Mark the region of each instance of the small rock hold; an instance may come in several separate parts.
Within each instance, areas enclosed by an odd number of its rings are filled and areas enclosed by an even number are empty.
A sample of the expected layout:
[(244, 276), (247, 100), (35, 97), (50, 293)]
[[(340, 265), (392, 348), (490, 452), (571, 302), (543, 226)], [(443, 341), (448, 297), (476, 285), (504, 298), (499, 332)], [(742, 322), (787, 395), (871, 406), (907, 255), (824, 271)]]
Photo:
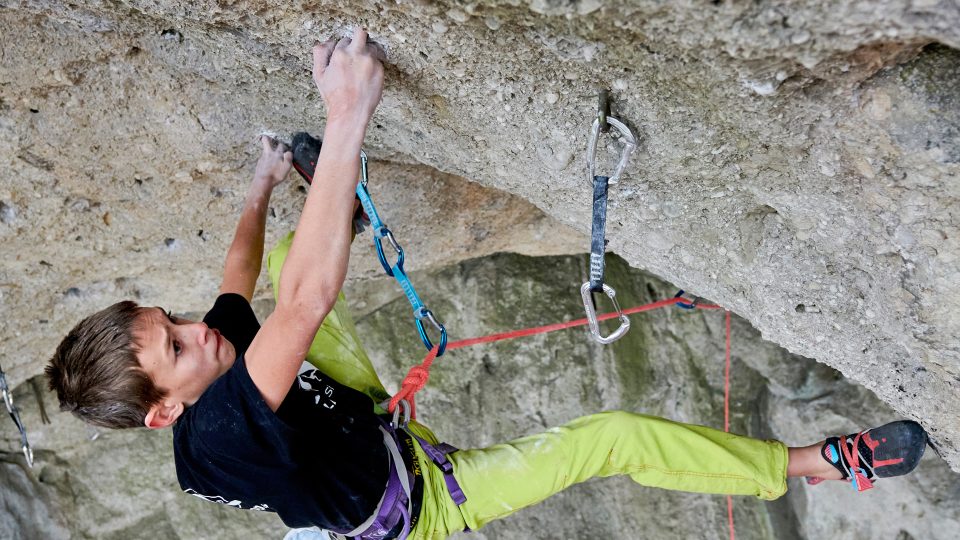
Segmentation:
[(675, 218), (679, 217), (683, 214), (683, 210), (680, 204), (671, 201), (665, 202), (662, 207), (662, 210), (665, 215), (670, 218)]
[(811, 34), (807, 30), (802, 30), (792, 35), (791, 42), (797, 45), (802, 44), (810, 40)]
[(501, 27), (501, 23), (497, 17), (490, 16), (485, 18), (484, 22), (489, 29), (495, 31)]
[(78, 198), (70, 204), (70, 209), (74, 211), (80, 212), (89, 211), (90, 207), (90, 201), (85, 198)]
[(182, 43), (184, 39), (182, 33), (174, 29), (167, 29), (160, 32), (161, 37), (166, 40), (174, 40), (178, 42)]
[(586, 15), (591, 13), (601, 8), (603, 3), (599, 0), (581, 0), (577, 6), (577, 13), (580, 15)]
[(437, 34), (442, 34), (446, 33), (448, 29), (447, 25), (439, 21), (432, 24), (432, 30)]
[(452, 9), (447, 12), (447, 16), (451, 19), (459, 23), (463, 23), (469, 20), (469, 15), (466, 13), (458, 9)]
[(559, 99), (559, 95), (558, 94), (554, 92), (550, 92), (545, 95), (545, 99), (547, 103), (552, 105), (556, 103)]
[(177, 246), (177, 240), (173, 238), (166, 238), (164, 241), (165, 246), (169, 249), (175, 249)]
[(16, 212), (15, 208), (11, 205), (3, 201), (0, 201), (0, 222), (10, 225), (15, 219), (16, 217)]
[(776, 87), (772, 81), (745, 81), (745, 86), (760, 96), (768, 96), (774, 94), (776, 91)]

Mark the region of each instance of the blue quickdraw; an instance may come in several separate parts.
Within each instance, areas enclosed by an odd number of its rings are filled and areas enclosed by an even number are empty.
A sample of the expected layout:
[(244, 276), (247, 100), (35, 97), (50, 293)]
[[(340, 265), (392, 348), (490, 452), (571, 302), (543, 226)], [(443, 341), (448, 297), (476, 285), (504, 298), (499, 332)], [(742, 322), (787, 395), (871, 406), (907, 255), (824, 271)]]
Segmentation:
[[(388, 227), (383, 222), (377, 212), (373, 202), (367, 189), (368, 177), (367, 157), (365, 153), (361, 150), (361, 180), (356, 189), (356, 193), (367, 215), (370, 220), (374, 243), (380, 263), (387, 275), (395, 278), (412, 306), (418, 333), (422, 342), (428, 350), (432, 350), (434, 345), (427, 334), (423, 321), (427, 320), (440, 334), (437, 357), (444, 354), (447, 344), (448, 338), (446, 329), (426, 307), (420, 298), (403, 268), (405, 257), (404, 251)], [(387, 260), (382, 243), (385, 238), (397, 253), (397, 261), (392, 266)]]
[[(696, 309), (698, 305), (701, 301), (701, 297), (694, 297), (693, 301), (687, 302), (677, 302), (675, 305), (680, 308), (689, 310)], [(685, 290), (680, 290), (673, 298), (684, 298)]]

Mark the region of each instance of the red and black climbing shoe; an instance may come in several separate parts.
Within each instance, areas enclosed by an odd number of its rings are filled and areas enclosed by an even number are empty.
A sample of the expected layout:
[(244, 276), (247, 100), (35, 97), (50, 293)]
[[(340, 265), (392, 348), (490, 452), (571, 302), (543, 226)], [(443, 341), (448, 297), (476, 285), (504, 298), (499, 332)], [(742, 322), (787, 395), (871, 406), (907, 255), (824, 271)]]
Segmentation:
[(876, 428), (845, 436), (827, 438), (821, 449), (821, 456), (840, 472), (844, 480), (850, 481), (853, 487), (859, 491), (864, 491), (873, 487), (873, 482), (878, 478), (886, 478), (904, 475), (912, 471), (917, 465), (923, 454), (928, 441), (927, 434), (919, 424), (913, 421), (897, 421)]
[(299, 132), (293, 135), (291, 143), (291, 148), (293, 155), (293, 166), (309, 185), (312, 183), (313, 178), (322, 143), (322, 140), (312, 137), (309, 133), (303, 132)]

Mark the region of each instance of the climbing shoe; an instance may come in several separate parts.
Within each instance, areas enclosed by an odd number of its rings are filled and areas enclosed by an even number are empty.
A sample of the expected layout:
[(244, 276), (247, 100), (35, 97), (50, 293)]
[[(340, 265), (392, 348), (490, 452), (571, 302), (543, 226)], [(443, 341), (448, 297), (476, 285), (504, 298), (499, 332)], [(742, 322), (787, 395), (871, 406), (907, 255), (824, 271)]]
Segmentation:
[[(305, 132), (299, 132), (292, 135), (291, 146), (293, 157), (293, 167), (304, 179), (308, 184), (312, 184), (317, 162), (322, 145), (322, 141)], [(370, 221), (362, 206), (358, 206), (353, 218), (353, 224), (354, 234), (358, 234), (364, 231), (365, 227), (370, 225)]]
[[(850, 481), (853, 487), (859, 491), (864, 491), (873, 487), (873, 483), (876, 479), (905, 475), (915, 468), (923, 454), (928, 441), (927, 434), (919, 424), (913, 421), (897, 421), (876, 428), (845, 436), (827, 438), (821, 449), (821, 456), (840, 472), (843, 480)], [(823, 479), (815, 478), (808, 478), (808, 483), (813, 484), (819, 483)]]
[(305, 132), (299, 132), (293, 135), (291, 142), (291, 147), (293, 155), (293, 167), (304, 179), (308, 184), (312, 184), (313, 177), (315, 172), (316, 163), (321, 149), (322, 141)]

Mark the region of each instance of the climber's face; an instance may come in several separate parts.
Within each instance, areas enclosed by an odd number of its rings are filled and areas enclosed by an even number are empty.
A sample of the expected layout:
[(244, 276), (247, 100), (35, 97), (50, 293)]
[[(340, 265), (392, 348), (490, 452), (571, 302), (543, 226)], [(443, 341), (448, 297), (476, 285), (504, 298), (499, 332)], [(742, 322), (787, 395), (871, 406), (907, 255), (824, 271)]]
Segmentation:
[(143, 369), (157, 387), (165, 391), (167, 395), (160, 404), (154, 406), (147, 418), (147, 427), (164, 427), (172, 423), (186, 407), (191, 406), (216, 379), (231, 367), (236, 357), (235, 347), (216, 330), (212, 329), (202, 322), (196, 322), (171, 316), (159, 307), (142, 308), (135, 333), (136, 340), (140, 349), (137, 356)]

